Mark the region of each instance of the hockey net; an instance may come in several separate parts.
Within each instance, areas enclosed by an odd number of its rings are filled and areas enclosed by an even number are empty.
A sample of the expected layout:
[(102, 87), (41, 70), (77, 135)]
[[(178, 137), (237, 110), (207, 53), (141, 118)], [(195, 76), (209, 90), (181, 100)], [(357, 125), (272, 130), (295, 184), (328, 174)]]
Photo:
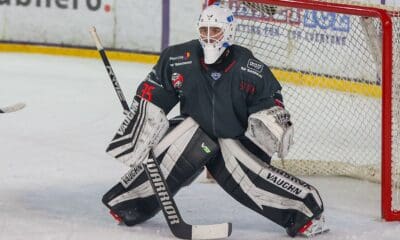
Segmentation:
[(285, 160), (274, 159), (272, 164), (296, 175), (336, 175), (353, 177), (382, 183), (383, 217), (388, 220), (400, 220), (400, 75), (400, 9), (366, 5), (351, 1), (283, 0), (264, 0), (238, 1), (228, 0), (220, 3), (231, 7), (237, 20), (236, 39), (237, 43), (252, 50), (255, 56), (267, 64), (284, 87), (283, 94), (286, 108), (291, 112), (295, 128), (295, 143)]

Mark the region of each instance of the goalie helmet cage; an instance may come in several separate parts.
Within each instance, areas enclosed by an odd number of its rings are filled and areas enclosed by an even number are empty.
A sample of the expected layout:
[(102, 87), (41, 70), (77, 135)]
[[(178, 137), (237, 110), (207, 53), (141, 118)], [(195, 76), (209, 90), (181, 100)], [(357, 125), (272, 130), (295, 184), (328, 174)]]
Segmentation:
[[(400, 9), (378, 5), (367, 5), (353, 1), (301, 0), (261, 0), (239, 1), (235, 0), (215, 1), (210, 0), (207, 4), (218, 2), (231, 8), (237, 20), (236, 34), (236, 42), (252, 50), (255, 56), (270, 67), (280, 82), (284, 85), (283, 94), (286, 108), (291, 112), (295, 128), (295, 143), (284, 161), (273, 159), (273, 164), (297, 175), (338, 175), (370, 180), (381, 183), (382, 217), (388, 221), (400, 220), (400, 64)], [(247, 66), (247, 71), (254, 71), (251, 66)]]

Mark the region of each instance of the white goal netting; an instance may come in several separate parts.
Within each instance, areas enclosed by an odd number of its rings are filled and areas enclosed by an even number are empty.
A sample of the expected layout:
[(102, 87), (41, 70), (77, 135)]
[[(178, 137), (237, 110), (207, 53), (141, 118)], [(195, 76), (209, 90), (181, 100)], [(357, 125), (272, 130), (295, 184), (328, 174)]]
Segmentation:
[[(392, 181), (392, 209), (400, 211), (400, 125), (400, 17), (398, 9), (387, 8), (393, 23), (392, 54), (387, 62), (382, 62), (383, 51), (382, 38), (383, 33), (380, 19), (375, 17), (359, 17), (356, 10), (351, 14), (344, 14), (333, 11), (320, 11), (316, 9), (265, 4), (248, 1), (223, 1), (222, 4), (228, 5), (233, 11), (238, 23), (236, 31), (237, 43), (251, 49), (256, 56), (270, 67), (283, 86), (283, 94), (286, 107), (291, 113), (295, 128), (295, 143), (285, 161), (276, 159), (273, 164), (297, 175), (341, 175), (370, 180), (377, 182), (381, 181), (382, 146), (388, 143), (392, 147), (390, 172)], [(383, 109), (382, 100), (383, 93), (382, 86), (383, 79), (382, 68), (388, 69), (387, 64), (391, 65), (392, 73), (392, 106), (388, 112), (392, 112), (391, 124), (385, 124), (382, 120)], [(382, 144), (382, 128), (392, 129), (389, 141)], [(333, 1), (343, 3), (346, 1)]]

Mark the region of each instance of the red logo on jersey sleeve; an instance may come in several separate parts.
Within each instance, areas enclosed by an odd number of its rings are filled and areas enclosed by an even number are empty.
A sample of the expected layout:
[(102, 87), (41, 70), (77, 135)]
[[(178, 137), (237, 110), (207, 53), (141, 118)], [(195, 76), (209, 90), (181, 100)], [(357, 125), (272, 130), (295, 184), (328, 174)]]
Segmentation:
[(142, 98), (147, 100), (151, 102), (152, 100), (152, 92), (155, 88), (156, 87), (147, 83), (143, 83), (143, 87), (141, 91), (141, 96)]

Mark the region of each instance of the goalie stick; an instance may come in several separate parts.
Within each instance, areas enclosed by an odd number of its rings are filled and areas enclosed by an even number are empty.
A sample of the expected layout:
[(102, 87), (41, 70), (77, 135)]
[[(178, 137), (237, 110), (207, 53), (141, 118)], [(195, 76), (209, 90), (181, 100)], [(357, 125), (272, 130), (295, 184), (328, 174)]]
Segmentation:
[(225, 223), (210, 225), (192, 225), (188, 224), (182, 219), (172, 195), (167, 185), (159, 165), (156, 161), (152, 151), (151, 152), (147, 162), (142, 164), (149, 179), (157, 199), (169, 226), (172, 232), (176, 237), (184, 239), (218, 239), (230, 236), (232, 229), (231, 223)]
[(90, 32), (95, 42), (98, 52), (99, 52), (105, 66), (110, 79), (124, 110), (125, 113), (125, 111), (129, 111), (129, 107), (126, 101), (126, 99), (118, 82), (115, 75), (104, 49), (97, 34), (95, 27), (90, 28)]
[(17, 111), (22, 109), (26, 106), (25, 103), (16, 103), (16, 104), (1, 108), (0, 109), (0, 113), (8, 113)]
[[(188, 239), (212, 239), (225, 238), (230, 236), (232, 231), (232, 224), (228, 223), (205, 225), (191, 225), (186, 223), (181, 216), (172, 195), (169, 190), (164, 177), (157, 162), (154, 159), (154, 157), (151, 150), (150, 156), (147, 162), (142, 164), (151, 184), (169, 227), (171, 231), (177, 238)], [(104, 49), (97, 34), (96, 30), (93, 26), (90, 30), (92, 36), (96, 44), (96, 46), (106, 67), (109, 76), (113, 84), (113, 86), (118, 96), (125, 113), (130, 110), (120, 87), (116, 77), (112, 70), (111, 66)]]

